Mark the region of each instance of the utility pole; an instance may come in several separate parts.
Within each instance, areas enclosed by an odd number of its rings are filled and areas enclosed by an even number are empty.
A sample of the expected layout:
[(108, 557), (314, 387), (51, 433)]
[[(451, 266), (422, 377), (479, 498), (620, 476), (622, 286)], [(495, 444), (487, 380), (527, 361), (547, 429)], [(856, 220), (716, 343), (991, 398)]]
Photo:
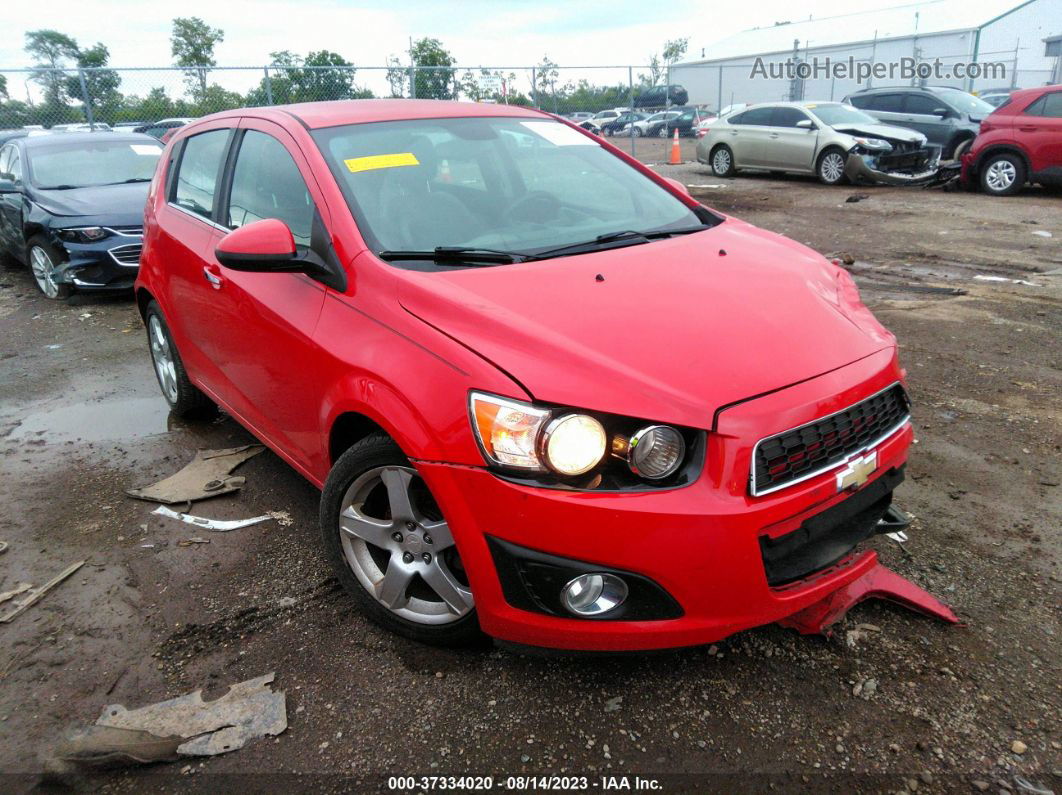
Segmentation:
[(410, 95), (414, 100), (416, 97), (416, 65), (413, 54), (413, 45), (411, 35), (409, 38), (409, 55), (411, 67), (410, 70)]

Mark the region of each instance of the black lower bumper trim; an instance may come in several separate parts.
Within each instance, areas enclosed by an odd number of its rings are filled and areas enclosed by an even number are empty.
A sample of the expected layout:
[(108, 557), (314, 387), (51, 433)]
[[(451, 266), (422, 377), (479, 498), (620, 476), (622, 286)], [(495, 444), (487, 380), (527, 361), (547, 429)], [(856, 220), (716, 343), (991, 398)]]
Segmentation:
[(879, 521), (890, 507), (893, 491), (904, 479), (903, 466), (886, 472), (872, 483), (836, 505), (806, 520), (796, 530), (776, 538), (761, 536), (759, 540), (768, 584), (774, 587), (802, 579), (839, 561), (860, 543), (875, 534), (893, 529), (879, 526)]
[[(680, 618), (684, 613), (679, 603), (659, 585), (647, 577), (611, 567), (555, 556), (517, 545), (492, 536), (486, 536), (507, 604), (514, 607), (533, 612), (570, 618), (598, 621), (636, 621)], [(561, 591), (568, 582), (578, 575), (591, 572), (608, 573), (622, 578), (628, 587), (628, 596), (621, 605), (600, 616), (578, 616), (566, 610), (561, 603)]]

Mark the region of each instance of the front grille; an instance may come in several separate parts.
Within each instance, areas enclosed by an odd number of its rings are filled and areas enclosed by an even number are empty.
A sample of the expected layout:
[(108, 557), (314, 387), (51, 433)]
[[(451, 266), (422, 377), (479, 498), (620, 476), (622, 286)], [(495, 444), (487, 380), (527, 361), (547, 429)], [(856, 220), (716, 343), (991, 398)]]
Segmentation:
[(119, 264), (127, 266), (138, 266), (142, 247), (142, 244), (129, 244), (112, 248), (108, 252)]
[(878, 160), (879, 168), (883, 170), (896, 171), (907, 170), (918, 171), (927, 167), (931, 155), (926, 149), (919, 149), (914, 151), (889, 153), (880, 156)]
[(880, 441), (900, 427), (909, 418), (909, 401), (901, 385), (894, 385), (848, 408), (808, 424), (758, 441), (754, 451), (750, 489), (753, 496), (761, 495), (809, 478), (842, 462), (852, 454)]

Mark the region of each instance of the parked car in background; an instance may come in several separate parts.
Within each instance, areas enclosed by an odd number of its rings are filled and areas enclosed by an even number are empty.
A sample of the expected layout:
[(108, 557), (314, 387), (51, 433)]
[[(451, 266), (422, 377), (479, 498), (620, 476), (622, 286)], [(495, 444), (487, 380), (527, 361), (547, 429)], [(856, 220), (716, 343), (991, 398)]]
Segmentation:
[(0, 252), (30, 266), (35, 283), (47, 298), (64, 298), (76, 289), (130, 289), (137, 272), (142, 239), (143, 213), (151, 178), (163, 147), (154, 139), (140, 134), (112, 132), (106, 134), (69, 132), (12, 139), (0, 146)]
[(611, 136), (616, 135), (630, 124), (648, 118), (649, 114), (638, 112), (628, 111), (621, 114), (615, 118), (602, 124), (600, 128), (600, 134), (607, 136)]
[(179, 130), (159, 168), (147, 207), (144, 255), (136, 293), (161, 391), (174, 412), (186, 416), (220, 405), (319, 489), (322, 546), (341, 585), (367, 617), (406, 637), (446, 646), (476, 641), (482, 632), (512, 644), (612, 651), (696, 645), (809, 610), (839, 611), (870, 591), (918, 602), (916, 586), (887, 579), (865, 541), (878, 532), (903, 473), (914, 432), (895, 339), (866, 309), (848, 272), (793, 240), (708, 211), (679, 184), (539, 111), (515, 106), (404, 99), (312, 103), (221, 112)]
[(102, 131), (110, 131), (111, 128), (109, 124), (102, 122), (95, 122), (91, 124), (87, 123), (69, 123), (53, 125), (50, 130), (54, 132), (79, 132)]
[(680, 85), (673, 84), (654, 86), (644, 91), (636, 96), (633, 103), (633, 109), (646, 108), (663, 108), (669, 106), (685, 106), (688, 101), (688, 92)]
[(563, 117), (572, 122), (577, 124), (580, 122), (593, 118), (594, 114), (589, 112), (572, 112), (574, 113), (563, 114)]
[(1019, 192), (1026, 183), (1034, 182), (1056, 190), (1062, 185), (1062, 84), (1016, 91), (1008, 97), (1007, 101), (981, 123), (980, 133), (962, 159), (962, 178), (965, 184), (979, 185), (984, 192), (1001, 197)]
[(597, 112), (589, 119), (585, 120), (577, 125), (593, 132), (600, 134), (603, 125), (612, 122), (621, 115), (627, 112), (627, 108), (614, 108)]
[(145, 121), (125, 121), (116, 123), (111, 127), (115, 130), (119, 130), (127, 132), (133, 132), (138, 127), (142, 127), (147, 125), (150, 123)]
[(618, 134), (622, 135), (630, 133), (635, 137), (642, 137), (649, 134), (649, 129), (653, 128), (678, 115), (678, 111), (666, 111), (649, 115), (638, 121), (630, 122), (628, 126), (633, 128), (630, 132), (625, 127), (620, 130)]
[(669, 118), (666, 118), (647, 126), (646, 135), (650, 137), (672, 137), (675, 131), (678, 131), (680, 136), (695, 136), (694, 128), (702, 120), (709, 117), (708, 112), (695, 108), (684, 108), (680, 107), (674, 109), (674, 115), (668, 113)]
[(844, 101), (864, 111), (885, 124), (913, 129), (925, 135), (929, 142), (940, 146), (944, 160), (959, 159), (977, 135), (981, 121), (993, 111), (994, 107), (983, 100), (960, 89), (948, 87), (908, 87), (874, 88), (861, 90), (846, 97)]
[(134, 132), (149, 135), (158, 139), (162, 139), (167, 132), (185, 125), (195, 120), (193, 118), (183, 117), (176, 117), (164, 119), (135, 128)]
[(836, 185), (845, 179), (892, 184), (909, 184), (927, 181), (936, 175), (939, 167), (940, 147), (928, 144), (924, 135), (913, 130), (880, 124), (872, 117), (846, 104), (831, 102), (785, 102), (759, 104), (715, 122), (697, 145), (697, 161), (710, 165), (717, 176), (728, 177), (745, 168), (817, 175), (823, 184)]
[(978, 93), (977, 96), (982, 100), (996, 109), (1008, 99), (1015, 89), (1005, 88), (1007, 89), (989, 89)]

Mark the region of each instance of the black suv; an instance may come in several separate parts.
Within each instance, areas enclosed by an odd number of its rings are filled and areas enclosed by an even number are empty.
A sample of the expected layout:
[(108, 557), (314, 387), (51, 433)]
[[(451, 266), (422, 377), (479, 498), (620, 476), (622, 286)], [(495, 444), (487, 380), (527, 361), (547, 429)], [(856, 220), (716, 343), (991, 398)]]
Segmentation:
[(663, 108), (667, 106), (684, 105), (688, 102), (688, 92), (680, 85), (665, 85), (653, 86), (635, 97), (633, 104), (634, 108)]
[(646, 131), (646, 136), (668, 138), (672, 136), (677, 128), (680, 136), (694, 136), (696, 124), (712, 115), (705, 111), (695, 108), (672, 107), (670, 111), (679, 113), (679, 115), (659, 122), (649, 127)]
[(958, 159), (977, 135), (982, 120), (996, 109), (991, 105), (961, 89), (949, 87), (911, 87), (867, 88), (845, 97), (844, 101), (864, 111), (886, 124), (912, 129), (925, 134), (929, 142), (941, 146), (943, 159)]

